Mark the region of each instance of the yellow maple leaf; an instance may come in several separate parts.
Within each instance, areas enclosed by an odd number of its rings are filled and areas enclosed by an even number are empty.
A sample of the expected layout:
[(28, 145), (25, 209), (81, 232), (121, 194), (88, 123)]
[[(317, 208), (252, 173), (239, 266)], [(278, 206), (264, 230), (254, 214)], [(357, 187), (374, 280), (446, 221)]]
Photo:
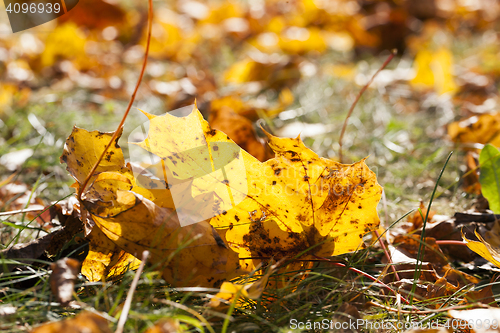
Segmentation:
[[(378, 227), (379, 221), (376, 210), (382, 189), (363, 160), (351, 165), (345, 165), (319, 157), (304, 145), (300, 139), (277, 138), (269, 135), (270, 145), (276, 154), (275, 158), (263, 163), (241, 149), (222, 132), (211, 129), (196, 107), (191, 114), (182, 118), (170, 115), (158, 116), (147, 114), (149, 121), (149, 136), (137, 145), (160, 157), (157, 170), (149, 168), (134, 177), (132, 170), (124, 166), (123, 155), (115, 141), (82, 197), (83, 215), (121, 249), (137, 257), (146, 249), (151, 250), (153, 263), (158, 264), (166, 281), (178, 286), (183, 285), (218, 286), (221, 282), (253, 270), (260, 263), (260, 259), (251, 261), (247, 257), (294, 257), (308, 250), (310, 255), (329, 256), (353, 251), (363, 246), (362, 235)], [(76, 128), (66, 142), (65, 151), (61, 159), (68, 164), (68, 169), (79, 184), (102, 151), (104, 145), (110, 138), (111, 133), (88, 132)]]
[[(279, 138), (269, 135), (270, 145), (276, 154), (275, 158), (262, 163), (244, 151), (230, 148), (235, 144), (223, 133), (212, 129), (196, 108), (188, 117), (178, 118), (167, 114), (161, 117), (149, 115), (150, 127), (148, 138), (138, 145), (163, 159), (176, 178), (195, 178), (196, 184), (192, 189), (191, 196), (212, 194), (213, 204), (205, 206), (207, 214), (213, 213), (210, 223), (221, 232), (233, 250), (239, 253), (241, 259), (248, 257), (275, 257), (294, 256), (311, 247), (317, 246), (310, 252), (317, 255), (328, 256), (354, 251), (362, 245), (362, 235), (378, 227), (379, 221), (376, 208), (381, 196), (382, 189), (376, 180), (375, 174), (366, 166), (364, 160), (350, 165), (345, 165), (320, 157), (305, 146), (300, 139)], [(191, 150), (194, 142), (208, 147), (204, 156), (200, 151), (189, 155), (181, 152)], [(227, 165), (216, 160), (229, 161), (235, 162)], [(220, 152), (220, 156), (215, 156), (214, 152)]]

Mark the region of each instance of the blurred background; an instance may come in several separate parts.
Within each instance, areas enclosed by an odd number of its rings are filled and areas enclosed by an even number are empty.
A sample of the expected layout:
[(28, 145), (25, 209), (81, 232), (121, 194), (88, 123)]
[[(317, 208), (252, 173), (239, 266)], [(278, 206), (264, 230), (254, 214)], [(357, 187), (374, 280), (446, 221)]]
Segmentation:
[[(500, 2), (496, 0), (298, 0), (234, 1), (155, 1), (152, 37), (148, 65), (134, 106), (154, 114), (160, 114), (196, 103), (214, 128), (221, 129), (240, 145), (262, 161), (272, 157), (262, 138), (261, 126), (278, 136), (295, 137), (300, 134), (306, 144), (321, 156), (338, 159), (340, 133), (348, 111), (357, 95), (395, 48), (398, 54), (378, 76), (362, 97), (349, 121), (344, 139), (344, 163), (351, 163), (368, 156), (367, 164), (376, 172), (385, 192), (382, 209), (384, 222), (392, 221), (429, 196), (449, 151), (457, 149), (438, 190), (441, 197), (438, 206), (441, 213), (450, 213), (468, 206), (479, 190), (476, 173), (463, 174), (477, 166), (477, 149), (487, 142), (500, 143), (500, 117), (497, 113), (500, 66), (499, 20)], [(91, 130), (111, 131), (116, 129), (137, 81), (144, 55), (147, 25), (147, 1), (80, 0), (75, 8), (58, 19), (25, 31), (12, 33), (3, 3), (0, 8), (0, 209), (5, 211), (46, 204), (74, 193), (69, 186), (72, 182), (59, 160), (65, 140), (74, 125)], [(126, 137), (146, 119), (133, 108), (120, 144), (127, 153)]]

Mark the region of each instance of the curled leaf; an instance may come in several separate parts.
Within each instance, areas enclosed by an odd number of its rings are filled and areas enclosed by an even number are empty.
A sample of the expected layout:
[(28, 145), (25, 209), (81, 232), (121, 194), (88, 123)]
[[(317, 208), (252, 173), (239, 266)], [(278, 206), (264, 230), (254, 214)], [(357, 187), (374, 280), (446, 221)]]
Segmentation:
[(481, 256), (498, 267), (500, 267), (500, 254), (496, 250), (492, 248), (490, 244), (484, 240), (480, 234), (475, 230), (475, 234), (479, 241), (473, 241), (466, 238), (462, 232), (462, 237), (468, 248)]

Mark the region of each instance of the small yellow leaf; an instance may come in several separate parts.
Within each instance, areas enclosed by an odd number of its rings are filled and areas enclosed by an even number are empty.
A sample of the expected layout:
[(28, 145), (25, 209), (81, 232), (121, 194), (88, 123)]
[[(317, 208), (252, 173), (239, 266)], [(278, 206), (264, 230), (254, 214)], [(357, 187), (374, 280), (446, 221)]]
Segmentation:
[(69, 22), (58, 26), (50, 33), (46, 40), (45, 48), (41, 55), (41, 63), (42, 67), (48, 67), (53, 65), (60, 57), (64, 57), (65, 59), (72, 60), (77, 64), (86, 61), (85, 46), (86, 43), (84, 33), (79, 29), (77, 25), (71, 22)]
[(447, 48), (442, 47), (434, 51), (429, 49), (423, 48), (419, 50), (415, 58), (414, 64), (414, 68), (416, 72), (416, 76), (410, 82), (412, 85), (426, 89), (434, 89), (438, 94), (451, 93), (456, 91), (457, 87), (455, 83), (452, 70), (453, 64), (453, 56)]
[(485, 241), (477, 231), (475, 231), (475, 235), (479, 240), (479, 242), (470, 240), (465, 237), (462, 232), (462, 237), (468, 248), (470, 249), (498, 267), (500, 267), (500, 253), (493, 249), (489, 243)]

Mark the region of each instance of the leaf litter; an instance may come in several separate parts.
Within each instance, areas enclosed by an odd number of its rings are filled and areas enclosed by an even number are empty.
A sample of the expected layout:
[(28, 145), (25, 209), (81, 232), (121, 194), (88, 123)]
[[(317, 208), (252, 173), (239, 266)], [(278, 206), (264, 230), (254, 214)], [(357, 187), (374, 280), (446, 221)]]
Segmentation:
[[(170, 147), (163, 151), (158, 145), (143, 144), (146, 149), (161, 151), (163, 162), (146, 170), (125, 162), (117, 143), (108, 153), (86, 189), (73, 219), (82, 219), (91, 248), (81, 271), (92, 281), (117, 278), (128, 269), (138, 266), (136, 257), (145, 247), (157, 250), (155, 263), (166, 280), (176, 285), (202, 285), (219, 286), (237, 266), (244, 275), (271, 258), (309, 260), (353, 251), (362, 247), (360, 236), (379, 227), (375, 207), (382, 191), (362, 161), (349, 166), (320, 158), (305, 147), (299, 138), (286, 140), (267, 135), (276, 155), (274, 159), (262, 152), (266, 149), (246, 121), (225, 110), (219, 114), (223, 119), (213, 116), (214, 125), (247, 149), (257, 160), (237, 148), (219, 132), (215, 132), (218, 142), (205, 139), (207, 145), (186, 145), (169, 141)], [(347, 33), (325, 32), (323, 28), (332, 29), (337, 23), (329, 22), (328, 8), (320, 8), (310, 1), (299, 2), (289, 13), (268, 3), (263, 19), (273, 15), (278, 18), (267, 25), (278, 42), (269, 44), (254, 23), (255, 17), (245, 14), (245, 9), (235, 4), (207, 9), (207, 14), (190, 12), (186, 15), (197, 19), (194, 31), (185, 41), (173, 38), (175, 45), (158, 40), (156, 55), (175, 60), (186, 59), (204, 40), (198, 32), (223, 21), (218, 31), (225, 31), (231, 43), (246, 40), (262, 52), (279, 51), (292, 55), (275, 61), (268, 57), (247, 57), (226, 72), (226, 80), (240, 83), (255, 82), (261, 87), (285, 91), (307, 76), (305, 60), (308, 52), (324, 52), (331, 39), (344, 42), (345, 51), (357, 47), (380, 47), (385, 43), (380, 34), (388, 26), (402, 24), (391, 16), (389, 23), (375, 20), (376, 15), (369, 17), (374, 27), (369, 33), (363, 30), (357, 20), (361, 14), (347, 15)], [(473, 254), (458, 243), (462, 225), (469, 236), (477, 229), (495, 247), (495, 229), (490, 212), (458, 214), (453, 218), (427, 225), (426, 252), (421, 259), (429, 261), (419, 282), (426, 297), (440, 297), (460, 292), (457, 288), (467, 286), (467, 276), (446, 265), (447, 261), (465, 260)], [(403, 29), (391, 29), (402, 33), (392, 41), (407, 43), (415, 56), (413, 67), (418, 75), (409, 83), (426, 94), (431, 91), (457, 91), (456, 76), (451, 73), (454, 61), (448, 48), (430, 39), (439, 34), (442, 39), (444, 28), (425, 21), (422, 37), (411, 42), (403, 39)], [(102, 22), (92, 22), (90, 14), (71, 17), (53, 36), (74, 44), (79, 53), (58, 52), (48, 40), (46, 51), (30, 62), (9, 60), (11, 65), (31, 68), (36, 76), (36, 60), (57, 68), (61, 59), (73, 57), (74, 71), (62, 66), (63, 74), (79, 85), (89, 68), (97, 68), (107, 75), (118, 74), (100, 61), (103, 53), (87, 54), (92, 43), (100, 43), (91, 33), (84, 39), (79, 26), (99, 27)], [(111, 135), (75, 129), (72, 135), (96, 143), (96, 150), (82, 140), (81, 144), (67, 145), (79, 152), (74, 160), (67, 154), (77, 190)], [(481, 148), (478, 144), (494, 143), (495, 122), (482, 120), (496, 115), (475, 115), (459, 125), (449, 125), (451, 139), (464, 148)], [(166, 75), (161, 78), (181, 87), (168, 97), (170, 105), (183, 105), (199, 94), (200, 100), (217, 90), (216, 84), (203, 85), (201, 69), (175, 78)], [(467, 68), (470, 81), (456, 92), (468, 113), (482, 110), (492, 103), (480, 93), (473, 96), (468, 89), (480, 87), (481, 75), (495, 72), (485, 68), (491, 63), (481, 60), (481, 66)], [(389, 245), (414, 260), (423, 222), (420, 213), (411, 220), (413, 236), (388, 236)], [(479, 28), (490, 24), (482, 8), (467, 17), (461, 16), (467, 11), (457, 5), (439, 10), (436, 16), (454, 22), (454, 15)], [(242, 159), (243, 167), (232, 166), (232, 171), (244, 169), (249, 192), (239, 196), (243, 184), (224, 176), (222, 164)], [(123, 39), (123, 31), (137, 30), (135, 38), (141, 38), (141, 29), (130, 29), (117, 6), (109, 5), (117, 27), (102, 33), (112, 39), (115, 30)], [(349, 200), (343, 199), (334, 190), (337, 201), (332, 199), (330, 188), (345, 174), (353, 175), (341, 185), (348, 188)], [(184, 27), (176, 23), (166, 24), (164, 18), (157, 23), (172, 36), (182, 36)], [(232, 30), (231, 15), (240, 16), (251, 23), (247, 29)], [(468, 168), (477, 175), (477, 167), (483, 167), (482, 176), (488, 172), (487, 165), (469, 156)], [(124, 87), (114, 80), (101, 93), (118, 96)], [(388, 12), (405, 16), (424, 15), (413, 7), (401, 12), (392, 8)], [(216, 147), (239, 155), (228, 157), (218, 164)], [(346, 207), (335, 220), (325, 223), (325, 216), (339, 207)], [(367, 198), (360, 195), (360, 184), (373, 184), (374, 189)], [(201, 211), (185, 210), (178, 203), (196, 202)], [(7, 100), (27, 101), (20, 93), (7, 92)], [(392, 138), (384, 144), (396, 149), (407, 145)], [(368, 214), (366, 226), (351, 227), (358, 218)], [(263, 108), (256, 113), (274, 116), (280, 113), (272, 108)], [(152, 82), (153, 91), (165, 95), (166, 86)], [(487, 183), (478, 178), (471, 181), (475, 192)], [(286, 266), (288, 270), (310, 268), (304, 261), (298, 261), (298, 266)], [(486, 61), (496, 50), (482, 50), (481, 59)], [(207, 253), (220, 257), (224, 263), (206, 260)], [(175, 126), (169, 130), (185, 137), (197, 132), (180, 132)], [(207, 157), (208, 164), (198, 163), (196, 154)], [(175, 166), (174, 161), (191, 165), (185, 170)], [(91, 79), (93, 90), (101, 87), (98, 79)], [(231, 134), (231, 121), (242, 121)], [(282, 200), (282, 193), (291, 193), (292, 201)], [(184, 226), (186, 219), (202, 219), (196, 223)], [(148, 222), (136, 229), (138, 217)], [(377, 15), (388, 10), (381, 5), (376, 8)], [(220, 46), (222, 42), (215, 33), (211, 38)], [(310, 36), (301, 42), (296, 37), (306, 33)], [(91, 1), (97, 6), (109, 6), (102, 1)], [(175, 199), (172, 189), (183, 189)], [(252, 91), (242, 87), (238, 93), (247, 94)], [(356, 210), (356, 198), (364, 202)], [(398, 282), (413, 284), (411, 278)], [(277, 23), (286, 27), (276, 31)], [(482, 247), (489, 243), (480, 238)], [(207, 78), (214, 76), (204, 69)], [(217, 184), (212, 188), (210, 182), (215, 179)], [(199, 123), (204, 124), (200, 116), (196, 114)], [(212, 174), (209, 182), (203, 176)], [(81, 38), (67, 39), (72, 34)], [(373, 8), (363, 8), (368, 14)], [(419, 51), (414, 45), (424, 45)], [(471, 218), (464, 222), (464, 214)], [(214, 276), (213, 267), (219, 272)]]

